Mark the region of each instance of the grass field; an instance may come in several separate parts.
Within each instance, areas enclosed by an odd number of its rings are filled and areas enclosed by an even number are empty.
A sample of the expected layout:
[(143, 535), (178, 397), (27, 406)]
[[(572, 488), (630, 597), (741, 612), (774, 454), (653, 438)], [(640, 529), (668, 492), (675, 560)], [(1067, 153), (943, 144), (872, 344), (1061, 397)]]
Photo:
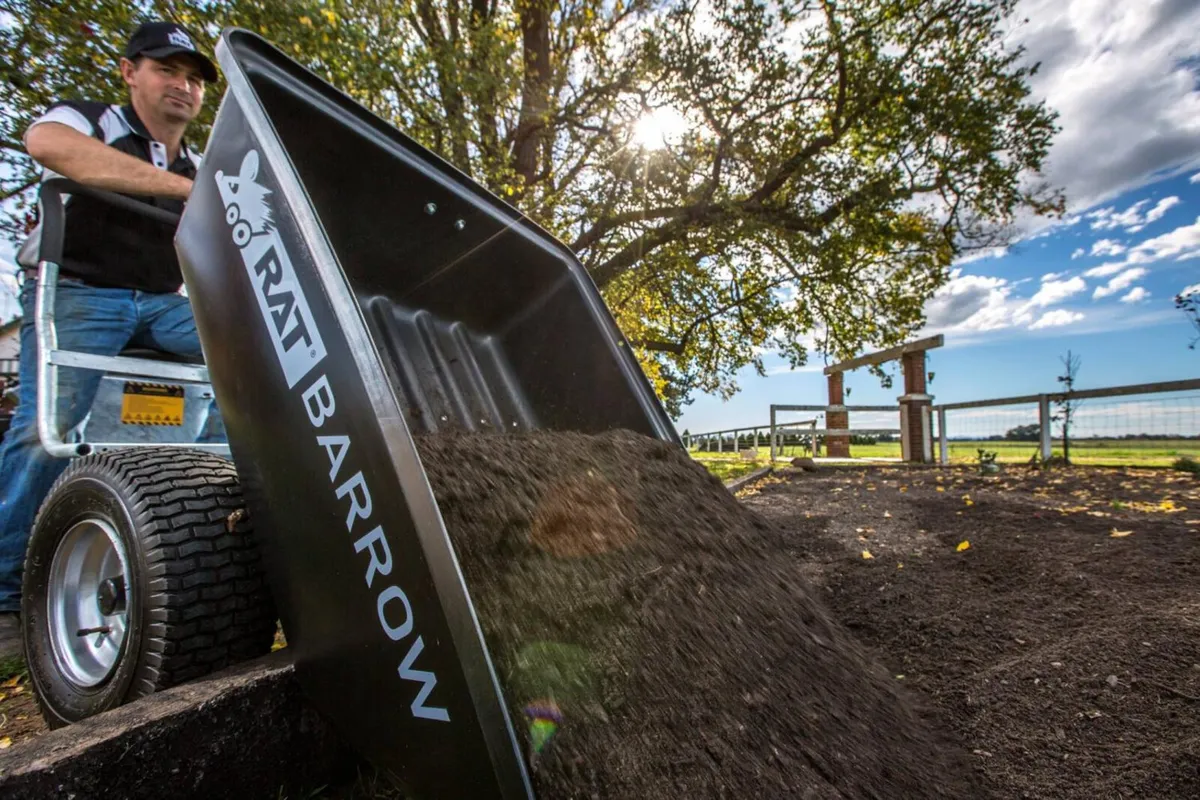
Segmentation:
[(723, 481), (728, 482), (768, 465), (766, 457), (755, 460), (744, 460), (735, 456), (725, 455), (717, 458), (715, 454), (697, 453), (693, 452), (692, 456), (714, 475)]
[[(1085, 439), (1072, 443), (1072, 464), (1092, 466), (1170, 467), (1178, 458), (1187, 456), (1200, 461), (1200, 440), (1183, 439), (1154, 441)], [(951, 463), (975, 463), (978, 459), (978, 448), (997, 453), (997, 462), (1013, 464), (1028, 462), (1037, 449), (1037, 443), (1004, 441), (951, 441), (948, 448)], [(719, 454), (693, 452), (693, 456), (723, 480), (731, 480), (766, 464), (768, 451), (765, 446), (759, 448), (760, 459), (748, 462), (730, 453)], [(855, 458), (901, 458), (901, 448), (898, 442), (869, 445), (851, 445), (851, 456)], [(802, 447), (784, 447), (781, 457), (791, 457), (810, 454)], [(1053, 453), (1062, 456), (1061, 443), (1056, 442)], [(935, 459), (938, 445), (934, 442)]]

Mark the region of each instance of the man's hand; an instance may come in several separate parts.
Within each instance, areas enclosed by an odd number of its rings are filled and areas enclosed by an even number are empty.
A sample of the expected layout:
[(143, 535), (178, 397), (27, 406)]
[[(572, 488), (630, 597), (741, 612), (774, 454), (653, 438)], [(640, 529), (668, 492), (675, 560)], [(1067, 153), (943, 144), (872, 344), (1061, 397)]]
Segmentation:
[(186, 199), (192, 187), (192, 181), (117, 150), (64, 124), (53, 122), (44, 122), (33, 127), (25, 135), (26, 149), (30, 156), (41, 165), (80, 184), (98, 189), (136, 195), (163, 196)]

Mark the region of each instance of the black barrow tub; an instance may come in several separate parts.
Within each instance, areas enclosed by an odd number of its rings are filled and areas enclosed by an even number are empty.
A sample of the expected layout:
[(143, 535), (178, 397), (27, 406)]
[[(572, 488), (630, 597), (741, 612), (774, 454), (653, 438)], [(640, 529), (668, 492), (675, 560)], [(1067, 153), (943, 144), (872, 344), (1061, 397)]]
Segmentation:
[(250, 33), (227, 29), (217, 46), (228, 86), (176, 241), (213, 384), (255, 523), (299, 677), (313, 700), (364, 755), (397, 772), (418, 797), (526, 797), (532, 792), (480, 629), (412, 436), (417, 433), (546, 429), (598, 432), (619, 427), (675, 442), (674, 431), (587, 274), (567, 248), (459, 172)]

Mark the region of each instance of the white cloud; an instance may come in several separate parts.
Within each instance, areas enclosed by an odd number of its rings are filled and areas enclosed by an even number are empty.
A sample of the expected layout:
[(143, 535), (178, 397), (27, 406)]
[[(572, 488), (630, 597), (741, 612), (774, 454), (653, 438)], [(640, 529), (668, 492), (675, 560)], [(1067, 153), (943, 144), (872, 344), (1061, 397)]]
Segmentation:
[(1011, 323), (1012, 311), (1007, 300), (1012, 288), (1005, 279), (993, 277), (972, 275), (961, 275), (961, 270), (954, 270), (948, 283), (938, 289), (925, 308), (928, 327), (946, 330), (985, 331), (1008, 327)]
[(1130, 250), (1127, 256), (1128, 263), (1149, 263), (1173, 257), (1179, 260), (1200, 256), (1200, 217), (1192, 224), (1179, 227), (1169, 232), (1147, 240), (1137, 245)]
[(1182, 296), (1187, 296), (1195, 293), (1200, 292), (1200, 284), (1194, 284), (1189, 286), (1182, 290), (1179, 294)]
[(1146, 215), (1145, 220), (1147, 223), (1156, 221), (1164, 216), (1168, 210), (1181, 202), (1177, 196), (1171, 196), (1159, 201)]
[[(1117, 212), (1114, 207), (1108, 207), (1089, 212), (1084, 216), (1094, 220), (1091, 224), (1092, 230), (1111, 230), (1122, 228), (1131, 233), (1139, 232), (1148, 224), (1162, 218), (1168, 210), (1181, 202), (1177, 196), (1169, 196), (1161, 200), (1143, 215), (1140, 210), (1151, 201), (1147, 199), (1140, 200), (1121, 212)], [(1114, 240), (1100, 240), (1117, 244)], [(1095, 248), (1091, 254), (1096, 255)]]
[(1082, 248), (1076, 248), (1071, 255), (1071, 259), (1073, 260), (1086, 255), (1086, 251)]
[(1127, 264), (1124, 262), (1113, 262), (1104, 264), (1088, 270), (1084, 272), (1084, 276), (1089, 277), (1105, 277), (1116, 273), (1125, 268)]
[(1144, 287), (1136, 286), (1125, 295), (1120, 298), (1121, 303), (1136, 303), (1141, 301), (1150, 296), (1150, 293), (1145, 290)]
[(1189, 183), (1200, 183), (1200, 171), (1190, 176)]
[(1084, 319), (1084, 314), (1080, 312), (1071, 311), (1064, 309), (1055, 309), (1044, 314), (1035, 322), (1028, 327), (1032, 330), (1069, 325)]
[(1001, 258), (1008, 253), (1008, 247), (995, 247), (993, 248), (987, 248), (970, 252), (957, 259), (954, 263), (955, 266), (967, 264), (990, 258)]
[(1178, 227), (1167, 233), (1146, 240), (1132, 247), (1126, 252), (1124, 261), (1107, 263), (1088, 270), (1083, 274), (1087, 277), (1105, 277), (1119, 272), (1129, 266), (1137, 264), (1148, 264), (1171, 258), (1177, 261), (1200, 257), (1200, 216), (1194, 223)]
[(787, 364), (766, 368), (766, 375), (768, 376), (814, 372), (823, 371), (825, 365), (818, 363), (810, 363), (799, 367), (793, 368)]
[(1081, 278), (1077, 276), (1068, 280), (1061, 281), (1053, 280), (1043, 282), (1038, 292), (1030, 299), (1029, 303), (1034, 306), (1045, 307), (1056, 304), (1066, 298), (1083, 291), (1087, 288), (1086, 282)]
[(1090, 255), (1095, 256), (1114, 256), (1119, 255), (1125, 251), (1126, 247), (1115, 240), (1111, 239), (1102, 239), (1092, 244)]
[(1046, 327), (1076, 321), (1072, 311), (1066, 319), (1062, 314), (1038, 314), (1040, 310), (1086, 290), (1087, 283), (1080, 277), (1058, 280), (1062, 273), (1050, 273), (1044, 276), (1037, 292), (1032, 296), (1016, 296), (1016, 288), (1026, 281), (1012, 282), (1000, 277), (964, 274), (956, 268), (947, 284), (940, 288), (925, 306), (927, 331), (948, 333), (959, 338), (981, 333), (1026, 326)]
[(1200, 90), (1194, 72), (1200, 49), (1200, 3), (1190, 0), (1020, 0), (1011, 19), (1011, 40), (1025, 46), (1028, 63), (1040, 63), (1039, 72), (1030, 79), (1033, 92), (1059, 113), (1060, 130), (1052, 146), (1046, 173), (1051, 183), (1065, 188), (1072, 211), (1087, 209), (1146, 183), (1200, 165)]
[(1058, 280), (1068, 274), (1067, 272), (1053, 272), (1044, 274), (1041, 278), (1041, 282), (1045, 283), (1043, 282)]
[(1094, 220), (1090, 227), (1094, 230), (1110, 230), (1118, 228), (1126, 228), (1137, 225), (1142, 222), (1141, 208), (1150, 202), (1147, 198), (1135, 203), (1124, 211), (1118, 213), (1114, 207), (1107, 207), (1085, 214), (1087, 218)]
[(1145, 276), (1147, 270), (1139, 267), (1126, 270), (1110, 280), (1106, 286), (1100, 286), (1096, 288), (1093, 294), (1093, 299), (1099, 299), (1123, 290), (1129, 287), (1135, 282)]

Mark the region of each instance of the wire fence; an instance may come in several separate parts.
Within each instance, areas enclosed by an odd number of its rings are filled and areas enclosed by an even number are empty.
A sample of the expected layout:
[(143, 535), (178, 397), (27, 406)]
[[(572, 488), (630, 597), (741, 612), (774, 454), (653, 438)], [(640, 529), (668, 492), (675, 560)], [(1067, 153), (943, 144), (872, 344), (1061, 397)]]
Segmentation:
[[(741, 457), (755, 459), (770, 449), (771, 425), (761, 425), (692, 434), (688, 431), (683, 434), (685, 446), (694, 453), (715, 456)], [(812, 417), (802, 420), (794, 420), (784, 429), (777, 431), (777, 447), (784, 443), (797, 453), (808, 448), (805, 454), (811, 454), (812, 431), (817, 421)]]
[[(1036, 395), (939, 405), (928, 410), (934, 460), (944, 463), (978, 462), (984, 454), (995, 454), (995, 461), (1012, 464), (1067, 457), (1076, 465), (1173, 467), (1182, 457), (1200, 461), (1200, 379), (1115, 387), (1064, 394)], [(698, 457), (751, 460), (769, 459), (773, 429), (775, 458), (828, 455), (830, 439), (848, 440), (851, 458), (899, 460), (902, 456), (897, 407), (881, 406), (771, 406), (772, 424), (698, 434), (685, 434), (685, 443)], [(1049, 426), (1043, 437), (1042, 424)]]
[[(776, 459), (827, 455), (830, 439), (847, 439), (852, 450), (863, 448), (864, 457), (873, 457), (871, 451), (882, 447), (885, 451), (883, 458), (900, 458), (899, 430), (896, 426), (898, 406), (850, 406), (851, 424), (849, 428), (831, 428), (828, 415), (822, 406), (772, 406), (773, 422), (765, 425), (698, 433), (683, 432), (684, 445), (695, 455), (702, 458), (740, 458), (744, 460), (766, 460), (773, 452)], [(772, 449), (772, 431), (775, 445)]]
[[(935, 420), (935, 436), (940, 442), (944, 433), (936, 426), (945, 422), (945, 460), (951, 463), (980, 460), (980, 451), (995, 453), (998, 462), (1018, 463), (1057, 457), (1069, 458), (1073, 464), (1115, 466), (1170, 466), (1183, 457), (1200, 460), (1200, 381), (1184, 381), (1163, 384), (1091, 390), (1070, 396), (1029, 397), (942, 406)], [(1042, 424), (1050, 426), (1043, 442)]]

